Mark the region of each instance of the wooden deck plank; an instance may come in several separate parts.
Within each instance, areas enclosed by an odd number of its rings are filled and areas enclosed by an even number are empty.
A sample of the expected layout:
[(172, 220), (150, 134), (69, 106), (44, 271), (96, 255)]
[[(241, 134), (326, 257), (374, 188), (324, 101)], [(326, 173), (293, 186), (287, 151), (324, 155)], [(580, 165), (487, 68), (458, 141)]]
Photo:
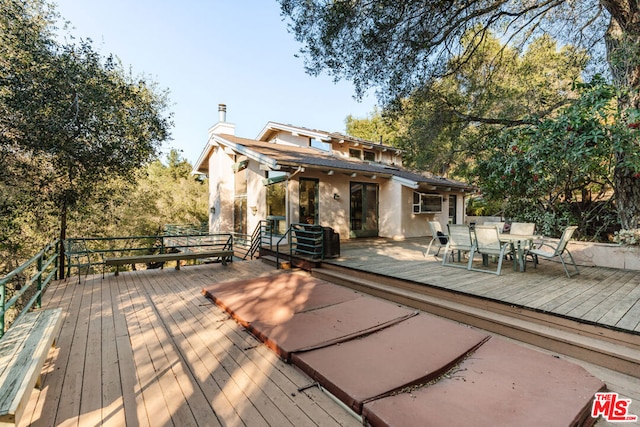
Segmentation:
[(616, 326), (625, 329), (637, 332), (640, 332), (640, 301), (636, 301), (636, 302), (624, 315), (616, 324)]
[(598, 321), (606, 325), (612, 324), (617, 326), (617, 322), (619, 322), (640, 299), (640, 286), (636, 277), (633, 281), (628, 283), (631, 288), (628, 293), (618, 300), (616, 305), (603, 316)]
[[(391, 242), (385, 239), (364, 239), (345, 242), (341, 249), (341, 257), (326, 262), (385, 275), (390, 271), (397, 272), (396, 277), (428, 285), (470, 294), (557, 314), (591, 321), (600, 315), (599, 322), (604, 325), (633, 331), (640, 327), (640, 314), (636, 305), (640, 288), (640, 272), (606, 268), (580, 267), (580, 275), (567, 278), (559, 262), (544, 260), (534, 269), (529, 262), (526, 272), (515, 272), (507, 263), (503, 265), (502, 274), (498, 276), (441, 265), (441, 257), (426, 256), (416, 261), (428, 243), (425, 239), (409, 239), (405, 241)], [(610, 292), (627, 283), (634, 289), (625, 289), (626, 295)], [(614, 305), (613, 300), (620, 301)]]
[[(203, 393), (198, 380), (194, 377), (188, 357), (188, 352), (184, 351), (185, 343), (189, 338), (178, 325), (181, 323), (188, 324), (190, 319), (177, 317), (173, 313), (179, 310), (184, 301), (173, 289), (164, 287), (162, 282), (166, 275), (161, 275), (154, 280), (150, 275), (141, 274), (141, 279), (147, 284), (144, 288), (148, 301), (153, 301), (150, 305), (163, 328), (160, 328), (158, 336), (161, 342), (169, 341), (174, 344), (170, 346), (163, 346), (175, 378), (181, 378), (179, 385), (185, 400), (185, 410), (188, 408), (194, 420), (207, 421), (211, 426), (220, 425), (216, 413)], [(182, 425), (190, 421), (176, 420), (176, 425)], [(173, 363), (171, 359), (178, 361)]]
[(153, 426), (158, 425), (168, 426), (173, 425), (170, 412), (157, 377), (165, 373), (155, 369), (152, 358), (146, 341), (150, 341), (149, 346), (153, 346), (151, 336), (145, 337), (145, 333), (151, 334), (144, 327), (145, 323), (143, 314), (138, 315), (138, 311), (143, 305), (133, 283), (134, 275), (128, 274), (121, 276), (125, 279), (119, 283), (126, 299), (124, 303), (125, 314), (130, 335), (132, 353), (141, 393), (144, 400), (144, 406), (149, 424)]
[[(252, 398), (256, 407), (268, 423), (272, 424), (288, 425), (292, 423), (288, 420), (296, 415), (294, 411), (290, 411), (286, 413), (286, 418), (283, 412), (290, 408), (286, 407), (286, 401), (278, 402), (283, 404), (279, 405), (269, 403), (271, 393), (276, 392), (275, 395), (278, 396), (282, 393), (269, 387), (273, 384), (267, 377), (261, 377), (254, 372), (255, 361), (247, 359), (241, 350), (238, 354), (239, 347), (231, 346), (231, 356), (238, 362), (239, 375), (243, 377), (244, 382), (253, 381), (261, 392), (259, 393), (260, 399)], [(187, 331), (190, 334), (200, 334), (198, 330)], [(262, 408), (256, 404), (256, 400), (263, 403)], [(172, 283), (169, 285), (173, 289), (178, 283)], [(222, 336), (217, 337), (211, 337), (218, 342)], [(188, 316), (193, 314), (190, 311), (184, 314)], [(203, 302), (207, 301), (203, 296)], [(171, 312), (176, 313), (174, 308)], [(209, 337), (205, 340), (210, 341)], [(224, 324), (224, 319), (221, 324)]]
[(84, 372), (91, 373), (87, 375), (83, 375), (82, 382), (80, 408), (79, 417), (78, 421), (79, 425), (97, 425), (101, 423), (102, 415), (102, 328), (103, 311), (102, 296), (100, 287), (94, 285), (93, 275), (90, 279), (86, 280), (84, 285), (87, 295), (90, 299), (90, 316), (88, 320), (86, 351), (84, 357)]
[(611, 281), (603, 286), (601, 297), (597, 304), (589, 306), (585, 306), (581, 313), (577, 310), (573, 312), (573, 316), (579, 314), (582, 319), (590, 321), (597, 322), (607, 313), (617, 306), (635, 286), (633, 279), (637, 276), (632, 272), (624, 271), (621, 275), (617, 276), (615, 281)]
[(136, 368), (131, 336), (135, 326), (134, 318), (130, 317), (132, 312), (129, 291), (122, 278), (115, 278), (108, 283), (103, 285), (112, 289), (112, 299), (114, 315), (114, 324), (116, 332), (116, 338), (115, 342), (117, 350), (120, 379), (122, 390), (122, 399), (124, 407), (125, 424), (146, 427), (150, 426), (145, 405), (143, 391)]
[[(178, 426), (187, 425), (198, 425), (188, 405), (187, 398), (192, 392), (190, 379), (185, 375), (181, 365), (181, 361), (175, 350), (172, 340), (167, 333), (166, 328), (156, 309), (155, 302), (144, 291), (144, 285), (136, 288), (138, 293), (136, 313), (143, 335), (148, 355), (169, 412), (174, 425)], [(144, 278), (145, 270), (132, 273), (139, 280)], [(179, 382), (177, 378), (181, 378), (183, 385)]]
[[(211, 283), (275, 273), (273, 269), (258, 261), (239, 263), (190, 266), (179, 271), (171, 269), (125, 273), (119, 276), (88, 276), (79, 287), (77, 281), (55, 282), (45, 296), (44, 307), (64, 306), (65, 317), (57, 348), (45, 365), (43, 390), (33, 392), (29, 407), (34, 411), (26, 425), (80, 425), (80, 417), (92, 416), (95, 404), (85, 401), (89, 390), (79, 390), (76, 375), (101, 377), (101, 423), (116, 425), (210, 425), (218, 420), (225, 425), (334, 425), (355, 426), (358, 422), (315, 387), (299, 393), (297, 389), (312, 382), (307, 376), (283, 362), (271, 351), (240, 327), (215, 305), (200, 295), (200, 288)], [(586, 319), (598, 317), (603, 324), (636, 330), (640, 327), (640, 272), (617, 273), (609, 269), (581, 268), (581, 274), (568, 280), (559, 264), (546, 261), (535, 269), (522, 273), (512, 271), (509, 263), (503, 264), (503, 275), (498, 276), (442, 266), (439, 258), (423, 255), (426, 246), (413, 242), (384, 242), (371, 244), (363, 241), (352, 258), (347, 244), (342, 247), (343, 258), (332, 261), (387, 275), (391, 272), (411, 281), (508, 301), (516, 299), (524, 305), (536, 304), (551, 311), (563, 306)], [(77, 369), (78, 352), (91, 355), (94, 333), (100, 333), (101, 374), (88, 372), (96, 365), (83, 359)], [(94, 317), (101, 316), (101, 329), (96, 332), (98, 324)], [(88, 379), (80, 378), (80, 385), (93, 383)]]
[(120, 309), (120, 302), (117, 284), (107, 286), (101, 286), (104, 311), (102, 338), (103, 358), (103, 404), (102, 417), (104, 425), (117, 427), (123, 425), (145, 425), (135, 411), (135, 405), (125, 405), (125, 402), (136, 402), (134, 387), (136, 374), (133, 366), (126, 320)]
[[(172, 333), (191, 370), (192, 375), (196, 378), (200, 386), (201, 391), (208, 402), (216, 418), (209, 420), (213, 426), (218, 419), (228, 423), (239, 417), (232, 404), (227, 398), (223, 390), (209, 373), (214, 364), (210, 357), (209, 350), (206, 343), (200, 337), (198, 333), (200, 329), (207, 329), (200, 321), (202, 317), (196, 317), (184, 301), (187, 296), (173, 288), (177, 301), (172, 304), (171, 314), (173, 318)], [(163, 284), (158, 280), (155, 285), (165, 288)]]
[(91, 300), (90, 295), (83, 291), (82, 285), (74, 285), (78, 287), (77, 291), (74, 295), (74, 303), (77, 316), (73, 330), (69, 331), (69, 336), (64, 344), (59, 342), (62, 353), (63, 345), (70, 350), (66, 357), (66, 372), (61, 384), (62, 388), (60, 394), (66, 396), (57, 403), (57, 410), (55, 420), (55, 425), (78, 425), (78, 416), (80, 412), (84, 371), (84, 367), (89, 321), (91, 309)]
[(60, 360), (62, 364), (69, 351), (60, 347), (61, 343), (69, 342), (65, 337), (69, 334), (64, 334), (65, 325), (74, 320), (73, 315), (69, 313), (75, 296), (76, 286), (69, 286), (63, 281), (54, 282), (47, 288), (43, 302), (43, 308), (51, 308), (60, 307), (63, 311), (63, 326), (57, 339), (57, 346), (50, 352), (49, 357), (45, 363), (42, 374), (42, 385), (41, 390), (32, 392), (32, 397), (25, 410), (25, 414), (31, 414), (31, 417), (27, 416), (23, 416), (23, 425), (53, 425), (55, 419), (57, 408), (56, 403), (60, 400), (59, 393), (62, 385), (61, 382), (52, 381), (55, 366), (54, 361)]

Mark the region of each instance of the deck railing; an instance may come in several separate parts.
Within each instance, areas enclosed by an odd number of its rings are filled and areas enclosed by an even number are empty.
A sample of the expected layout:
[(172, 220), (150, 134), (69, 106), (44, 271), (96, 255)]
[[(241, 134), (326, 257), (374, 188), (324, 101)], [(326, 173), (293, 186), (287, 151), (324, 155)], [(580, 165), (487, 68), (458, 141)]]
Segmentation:
[[(0, 337), (3, 336), (7, 328), (7, 323), (12, 323), (31, 309), (34, 305), (40, 309), (42, 295), (47, 286), (57, 275), (58, 245), (59, 241), (56, 240), (48, 245), (32, 258), (11, 272), (7, 275), (0, 279)], [(15, 318), (12, 322), (7, 322), (7, 313), (12, 309), (18, 310)], [(30, 299), (20, 307), (16, 306), (25, 295)], [(11, 296), (7, 302), (9, 286), (14, 290)]]
[(187, 251), (210, 250), (214, 249), (225, 250), (233, 250), (233, 238), (231, 233), (221, 233), (207, 234), (200, 233), (196, 234), (183, 234), (151, 236), (97, 237), (70, 238), (65, 241), (66, 272), (69, 277), (74, 267), (79, 276), (83, 268), (87, 274), (91, 272), (96, 273), (98, 268), (104, 268), (106, 258), (117, 256), (127, 256), (143, 254), (166, 253), (170, 250)]
[[(279, 266), (281, 254), (288, 252), (289, 258), (293, 256), (305, 257), (321, 261), (324, 257), (324, 231), (323, 227), (317, 225), (301, 224), (291, 224), (285, 233), (276, 243), (276, 265)], [(281, 251), (281, 245), (283, 248)]]

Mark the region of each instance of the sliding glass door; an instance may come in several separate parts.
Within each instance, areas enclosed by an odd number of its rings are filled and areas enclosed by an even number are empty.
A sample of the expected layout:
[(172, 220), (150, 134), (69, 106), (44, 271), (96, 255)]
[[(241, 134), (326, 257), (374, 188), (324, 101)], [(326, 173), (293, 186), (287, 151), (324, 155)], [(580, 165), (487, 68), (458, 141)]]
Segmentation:
[(379, 221), (378, 210), (378, 198), (379, 192), (377, 184), (352, 182), (350, 185), (350, 221), (351, 229), (350, 231), (351, 237), (378, 237), (378, 225)]

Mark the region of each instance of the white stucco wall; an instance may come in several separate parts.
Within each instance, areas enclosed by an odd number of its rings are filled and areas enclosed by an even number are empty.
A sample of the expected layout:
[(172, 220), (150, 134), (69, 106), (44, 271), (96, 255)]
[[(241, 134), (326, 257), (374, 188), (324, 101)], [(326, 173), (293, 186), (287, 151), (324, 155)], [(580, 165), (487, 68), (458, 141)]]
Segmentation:
[[(266, 189), (263, 183), (263, 179), (265, 178), (265, 171), (260, 170), (259, 163), (250, 160), (247, 169), (247, 233), (251, 234), (258, 225), (259, 221), (266, 217)], [(256, 213), (254, 214), (252, 208), (256, 207)]]
[[(443, 212), (439, 214), (416, 214), (412, 213), (413, 191), (388, 178), (373, 179), (362, 176), (350, 177), (340, 173), (332, 175), (318, 171), (309, 170), (295, 175), (287, 181), (287, 219), (289, 223), (298, 223), (302, 221), (299, 215), (299, 178), (315, 179), (319, 180), (319, 222), (322, 226), (331, 227), (340, 235), (341, 239), (348, 239), (350, 235), (350, 182), (378, 183), (379, 187), (379, 237), (398, 239), (427, 236), (429, 232), (427, 221), (438, 220), (445, 229), (448, 221), (448, 193), (443, 194)], [(233, 210), (234, 180), (233, 165), (236, 160), (222, 149), (216, 148), (209, 159), (210, 207), (210, 214), (209, 228), (211, 232), (227, 232), (233, 229)], [(247, 233), (252, 233), (262, 219), (266, 219), (266, 188), (263, 182), (265, 171), (261, 170), (258, 163), (250, 160), (247, 167)], [(464, 207), (463, 196), (458, 194), (458, 222), (462, 222)]]
[(233, 193), (234, 185), (232, 169), (233, 163), (233, 159), (217, 146), (209, 159), (209, 228), (210, 232), (227, 232), (233, 229)]

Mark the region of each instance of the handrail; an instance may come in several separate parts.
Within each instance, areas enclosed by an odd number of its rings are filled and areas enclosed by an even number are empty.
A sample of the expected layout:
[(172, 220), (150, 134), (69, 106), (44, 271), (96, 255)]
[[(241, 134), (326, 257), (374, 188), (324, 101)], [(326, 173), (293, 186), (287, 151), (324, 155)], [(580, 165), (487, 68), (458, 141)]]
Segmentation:
[[(279, 269), (280, 267), (279, 259), (280, 257), (280, 245), (283, 240), (284, 239), (288, 237), (288, 242), (289, 248), (292, 248), (291, 247), (291, 237), (290, 239), (292, 229), (291, 230), (291, 225), (281, 237), (276, 244), (276, 268)], [(290, 250), (290, 254), (291, 253), (291, 249)]]
[(316, 258), (324, 259), (324, 231), (322, 227), (318, 225), (300, 224), (291, 224), (283, 236), (278, 241), (276, 245), (276, 264), (279, 269), (280, 249), (280, 245), (286, 237), (289, 248), (289, 257), (291, 258), (294, 254), (298, 255), (300, 254)]
[[(35, 304), (37, 308), (41, 308), (41, 300), (42, 294), (48, 285), (57, 275), (58, 270), (57, 265), (58, 253), (57, 249), (59, 240), (50, 243), (37, 254), (17, 268), (5, 276), (0, 281), (0, 337), (2, 337), (7, 329), (5, 319), (7, 311), (15, 305), (21, 298), (25, 292), (35, 284), (36, 288), (34, 293), (24, 306), (14, 320), (15, 321), (31, 309), (31, 307)], [(32, 276), (25, 280), (25, 284), (16, 286), (17, 292), (7, 301), (6, 287), (12, 281), (19, 278), (19, 276), (35, 265), (35, 270)]]
[(272, 228), (270, 220), (260, 220), (250, 236), (246, 234), (233, 233), (234, 235), (234, 242), (238, 242), (239, 244), (247, 249), (241, 260), (246, 260), (249, 256), (252, 260), (256, 252), (263, 247), (263, 243), (268, 240), (271, 243), (271, 237), (270, 235)]
[(192, 235), (209, 234), (208, 223), (204, 222), (200, 224), (168, 224), (164, 226), (163, 234), (170, 235)]
[[(109, 256), (116, 256), (128, 254), (144, 253), (149, 254), (158, 252), (165, 253), (169, 247), (180, 250), (192, 250), (215, 247), (224, 250), (233, 250), (233, 237), (231, 233), (219, 233), (205, 234), (199, 233), (194, 235), (184, 234), (150, 236), (85, 237), (81, 238), (70, 238), (65, 240), (65, 244), (69, 247), (73, 247), (73, 243), (83, 242), (84, 248), (78, 251), (67, 251), (65, 255), (67, 259), (67, 273), (69, 277), (72, 267), (78, 268), (105, 265), (105, 258)], [(135, 241), (148, 241), (144, 245), (136, 247), (132, 246)], [(83, 264), (79, 261), (79, 257), (94, 257)], [(94, 243), (93, 247), (86, 247), (88, 242)], [(124, 246), (118, 247), (118, 242), (125, 242)], [(76, 263), (71, 262), (75, 256)]]

